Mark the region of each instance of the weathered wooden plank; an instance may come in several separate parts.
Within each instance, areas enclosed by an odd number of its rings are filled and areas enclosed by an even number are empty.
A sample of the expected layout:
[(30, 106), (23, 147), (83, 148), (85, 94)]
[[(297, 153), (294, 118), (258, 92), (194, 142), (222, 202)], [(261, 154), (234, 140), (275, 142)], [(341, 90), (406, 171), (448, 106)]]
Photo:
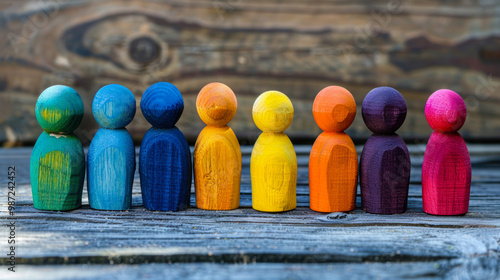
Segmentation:
[[(138, 279), (142, 278), (165, 279), (176, 279), (180, 278), (189, 280), (210, 279), (253, 279), (261, 277), (268, 279), (299, 280), (304, 279), (330, 279), (334, 280), (353, 279), (367, 280), (378, 279), (427, 279), (438, 278), (461, 279), (493, 279), (498, 275), (498, 271), (490, 270), (491, 266), (482, 266), (483, 259), (477, 259), (461, 263), (454, 260), (444, 260), (428, 262), (379, 263), (375, 262), (367, 263), (345, 263), (311, 264), (255, 263), (250, 259), (237, 264), (185, 263), (167, 264), (161, 263), (116, 265), (113, 260), (109, 260), (110, 265), (81, 264), (60, 266), (52, 265), (37, 266), (31, 265), (24, 265), (15, 273), (7, 274), (7, 279), (46, 279), (46, 275), (50, 275), (51, 279), (57, 280), (66, 279), (95, 279), (105, 275), (110, 279)], [(6, 267), (0, 266), (0, 270)]]
[[(361, 279), (385, 279), (404, 278), (427, 279), (436, 277), (490, 279), (499, 278), (500, 250), (500, 176), (493, 165), (477, 164), (471, 191), (470, 211), (466, 215), (443, 217), (428, 215), (422, 212), (421, 187), (417, 179), (410, 186), (408, 212), (397, 215), (376, 215), (364, 213), (360, 208), (360, 198), (357, 196), (357, 209), (346, 213), (316, 213), (308, 208), (307, 156), (310, 146), (297, 146), (298, 155), (302, 157), (297, 188), (298, 208), (292, 211), (277, 214), (254, 211), (251, 207), (251, 190), (248, 164), (243, 170), (240, 208), (232, 211), (208, 211), (192, 208), (178, 212), (156, 212), (146, 210), (142, 205), (139, 182), (135, 179), (133, 191), (133, 208), (127, 211), (98, 211), (89, 208), (87, 195), (84, 191), (84, 207), (70, 212), (41, 211), (33, 208), (29, 181), (25, 180), (30, 148), (5, 150), (0, 148), (1, 169), (13, 163), (18, 167), (17, 178), (16, 237), (17, 273), (7, 275), (8, 279), (38, 279), (50, 271), (52, 279), (87, 279), (104, 274), (122, 279), (161, 275), (168, 269), (168, 277), (183, 275), (185, 279), (210, 278), (244, 279), (263, 275), (271, 279), (313, 279), (323, 277), (338, 279), (353, 277)], [(6, 197), (0, 198), (0, 217), (7, 218)], [(243, 145), (243, 160), (248, 159), (251, 148)], [(7, 258), (0, 256), (0, 269), (6, 269)], [(421, 167), (417, 164), (411, 167), (414, 173)], [(192, 194), (192, 206), (195, 198)]]
[[(410, 232), (417, 228), (422, 235), (431, 234), (434, 229), (467, 229), (477, 229), (477, 234), (499, 240), (500, 215), (498, 211), (499, 207), (499, 196), (486, 198), (471, 199), (471, 210), (466, 216), (448, 217), (438, 217), (425, 214), (421, 211), (421, 198), (410, 198), (408, 212), (400, 215), (369, 215), (360, 210), (358, 201), (358, 209), (344, 215), (315, 213), (307, 208), (304, 200), (298, 209), (281, 215), (258, 212), (250, 208), (250, 195), (242, 196), (242, 202), (246, 202), (248, 206), (232, 211), (205, 211), (191, 208), (187, 211), (175, 212), (153, 212), (145, 210), (142, 206), (136, 207), (126, 212), (96, 211), (85, 206), (78, 210), (70, 212), (55, 212), (39, 211), (29, 206), (18, 207), (16, 216), (23, 231), (32, 232), (45, 232), (43, 236), (52, 236), (53, 228), (58, 228), (58, 233), (72, 240), (63, 241), (70, 243), (75, 239), (79, 239), (86, 232), (85, 228), (99, 228), (99, 233), (88, 235), (97, 240), (110, 238), (120, 246), (131, 246), (129, 242), (123, 243), (123, 237), (106, 237), (111, 233), (126, 234), (130, 231), (143, 231), (144, 238), (161, 232), (163, 227), (169, 227), (172, 232), (176, 227), (184, 233), (186, 239), (191, 239), (191, 235), (201, 228), (201, 224), (206, 225), (215, 232), (224, 227), (226, 231), (233, 230), (238, 231), (245, 236), (277, 223), (284, 228), (297, 233), (299, 238), (305, 233), (313, 234), (327, 230), (341, 231), (330, 234), (345, 236), (343, 232), (345, 228), (363, 228), (367, 231), (378, 230), (391, 232), (398, 228), (400, 233)], [(267, 236), (275, 236), (281, 239), (286, 232), (267, 233)], [(42, 246), (40, 238), (34, 238), (32, 247)], [(140, 205), (140, 196), (137, 195), (136, 203)], [(46, 227), (47, 222), (51, 222), (51, 228)], [(448, 236), (452, 231), (446, 233), (450, 240), (457, 241)]]
[[(30, 264), (128, 264), (205, 262), (230, 264), (247, 263), (345, 263), (356, 264), (375, 263), (400, 267), (401, 263), (422, 262), (439, 266), (448, 263), (451, 267), (462, 266), (467, 269), (466, 263), (473, 263), (484, 273), (495, 276), (498, 271), (500, 233), (498, 228), (415, 225), (392, 223), (351, 224), (347, 221), (336, 224), (315, 224), (309, 216), (296, 215), (298, 210), (280, 215), (268, 214), (263, 217), (254, 213), (244, 213), (245, 209), (215, 212), (209, 216), (194, 209), (176, 213), (155, 213), (140, 209), (122, 213), (82, 209), (67, 213), (54, 212), (46, 213), (25, 213), (22, 208), (17, 215), (18, 269)], [(0, 263), (5, 264), (6, 258), (0, 258)], [(452, 273), (441, 269), (442, 273)]]
[[(368, 91), (377, 86), (391, 86), (401, 91), (408, 103), (408, 118), (399, 133), (404, 137), (425, 137), (431, 131), (425, 120), (423, 109), (427, 95), (440, 88), (448, 87), (460, 93), (466, 100), (470, 116), (462, 131), (466, 138), (497, 137), (500, 127), (500, 115), (498, 111), (500, 78), (498, 52), (500, 42), (497, 32), (500, 23), (495, 12), (500, 4), (494, 1), (375, 1), (295, 1), (291, 2), (194, 0), (190, 1), (119, 0), (107, 1), (8, 1), (0, 16), (0, 38), (7, 38), (0, 43), (0, 110), (6, 114), (0, 120), (0, 142), (33, 142), (41, 131), (33, 117), (33, 106), (38, 95), (44, 88), (54, 84), (65, 84), (74, 88), (83, 96), (87, 113), (77, 134), (88, 142), (98, 129), (89, 111), (92, 98), (98, 88), (110, 83), (122, 84), (132, 89), (138, 100), (149, 85), (158, 81), (169, 81), (178, 86), (185, 98), (186, 110), (178, 125), (192, 142), (204, 126), (196, 114), (195, 98), (200, 89), (209, 82), (221, 81), (233, 88), (237, 96), (239, 109), (231, 125), (239, 137), (254, 140), (259, 132), (251, 120), (251, 107), (258, 94), (270, 89), (277, 89), (290, 96), (295, 108), (295, 119), (287, 133), (292, 137), (307, 137), (310, 141), (321, 132), (312, 119), (311, 109), (314, 96), (323, 88), (332, 84), (343, 86), (352, 92), (358, 104), (358, 114), (348, 133), (355, 138), (366, 138), (369, 134), (359, 114), (361, 101)], [(135, 140), (140, 140), (149, 126), (139, 111), (129, 129)]]

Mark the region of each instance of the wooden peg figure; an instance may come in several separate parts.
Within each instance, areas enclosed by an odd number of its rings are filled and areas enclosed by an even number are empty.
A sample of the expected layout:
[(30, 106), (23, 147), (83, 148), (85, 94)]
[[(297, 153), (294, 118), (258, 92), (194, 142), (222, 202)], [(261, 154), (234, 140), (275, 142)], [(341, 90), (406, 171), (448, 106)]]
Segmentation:
[(429, 214), (438, 215), (460, 215), (468, 212), (471, 180), (471, 164), (469, 152), (464, 140), (458, 131), (465, 122), (467, 112), (465, 102), (456, 92), (446, 89), (442, 89), (433, 93), (426, 102), (425, 115), (428, 123), (434, 131), (431, 135), (426, 148), (422, 168), (422, 189), (423, 211)]
[(358, 172), (358, 158), (354, 144), (350, 137), (343, 131), (351, 125), (355, 117), (356, 111), (356, 103), (351, 93), (341, 86), (329, 86), (320, 91), (313, 102), (313, 115), (317, 124), (324, 132), (319, 135), (312, 148), (309, 161), (310, 208), (315, 211), (322, 212), (341, 212), (355, 209)]
[(90, 208), (108, 210), (125, 210), (131, 208), (132, 189), (135, 167), (135, 150), (132, 138), (125, 128), (134, 118), (136, 111), (136, 101), (132, 92), (122, 85), (113, 84), (102, 87), (96, 94), (92, 105), (93, 117), (101, 127), (95, 135), (89, 147), (87, 163), (88, 167), (87, 182)]
[(263, 131), (257, 140), (254, 146), (251, 157), (252, 206), (255, 210), (267, 212), (281, 212), (296, 209), (297, 160), (294, 148), (289, 138), (284, 132), (290, 125), (293, 119), (294, 112), (292, 103), (286, 95), (277, 91), (267, 91), (260, 95), (256, 100), (253, 106), (252, 113), (254, 122), (259, 129)]
[(144, 117), (154, 126), (149, 129), (142, 140), (139, 159), (139, 170), (141, 181), (142, 198), (145, 208), (150, 210), (173, 211), (178, 211), (186, 209), (190, 203), (191, 181), (192, 177), (191, 154), (188, 143), (184, 135), (175, 125), (179, 119), (184, 109), (184, 103), (181, 93), (172, 83), (160, 82), (149, 87), (143, 94), (140, 105)]
[(56, 85), (48, 88), (42, 92), (37, 101), (35, 111), (37, 120), (44, 131), (39, 137), (32, 151), (30, 163), (30, 175), (33, 200), (35, 208), (43, 210), (56, 210), (61, 211), (72, 210), (80, 207), (85, 173), (85, 158), (83, 148), (80, 141), (73, 133), (82, 120), (84, 112), (83, 102), (79, 94), (72, 88), (60, 85)]
[(196, 104), (197, 110), (201, 119), (207, 126), (202, 130), (197, 139), (194, 150), (194, 171), (196, 202), (197, 207), (201, 209), (212, 210), (229, 210), (238, 208), (240, 197), (241, 163), (242, 162), (240, 145), (232, 129), (227, 125), (235, 115), (237, 108), (237, 100), (232, 90), (227, 86), (221, 83), (210, 83), (201, 89), (197, 97)]
[(362, 117), (368, 128), (374, 133), (367, 141), (363, 149), (360, 160), (360, 179), (362, 206), (366, 212), (380, 214), (391, 214), (402, 213), (406, 211), (407, 205), (411, 164), (407, 146), (400, 136), (394, 132), (403, 124), (407, 113), (406, 103), (402, 95), (395, 89), (388, 87), (379, 87), (369, 91), (362, 104)]

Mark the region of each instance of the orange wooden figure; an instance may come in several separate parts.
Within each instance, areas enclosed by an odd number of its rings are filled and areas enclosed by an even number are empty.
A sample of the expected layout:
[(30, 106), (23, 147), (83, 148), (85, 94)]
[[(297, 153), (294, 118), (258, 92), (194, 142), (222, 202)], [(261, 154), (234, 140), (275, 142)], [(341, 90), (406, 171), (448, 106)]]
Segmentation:
[(313, 115), (317, 124), (324, 132), (318, 136), (311, 150), (309, 165), (310, 207), (313, 211), (324, 212), (341, 212), (355, 210), (355, 205), (358, 171), (358, 158), (354, 144), (350, 137), (343, 131), (351, 125), (355, 117), (356, 111), (356, 103), (351, 93), (341, 86), (329, 86), (320, 91), (313, 102)]
[(237, 100), (232, 90), (227, 86), (221, 83), (211, 83), (203, 87), (197, 97), (196, 104), (198, 113), (203, 122), (208, 125), (200, 133), (195, 144), (194, 153), (194, 176), (195, 182), (196, 204), (198, 208), (209, 210), (229, 210), (238, 208), (240, 196), (241, 162), (242, 164), (241, 151), (237, 138), (231, 128), (227, 126), (236, 113), (237, 107)]

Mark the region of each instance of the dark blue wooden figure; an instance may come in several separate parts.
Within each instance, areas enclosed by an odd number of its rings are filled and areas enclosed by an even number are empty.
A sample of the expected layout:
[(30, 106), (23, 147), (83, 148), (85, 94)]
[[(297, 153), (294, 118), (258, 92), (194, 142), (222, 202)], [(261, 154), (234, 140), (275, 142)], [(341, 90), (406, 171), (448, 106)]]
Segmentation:
[(140, 104), (143, 115), (153, 126), (145, 135), (141, 144), (139, 163), (139, 169), (143, 202), (145, 207), (150, 210), (177, 211), (185, 209), (189, 206), (192, 176), (191, 153), (186, 139), (181, 131), (175, 125), (183, 112), (184, 104), (182, 96), (178, 89), (172, 84), (164, 82), (159, 82), (149, 87), (144, 93)]
[(360, 160), (360, 179), (362, 206), (365, 212), (381, 214), (392, 214), (406, 212), (407, 204), (410, 173), (410, 159), (407, 147), (402, 138), (394, 132), (403, 124), (407, 111), (406, 103), (402, 95), (395, 89), (388, 87), (378, 87), (369, 92), (362, 103), (362, 113), (363, 119), (368, 128), (374, 133), (367, 141), (363, 149)]
[(95, 209), (108, 210), (125, 210), (131, 208), (132, 189), (135, 167), (135, 151), (132, 138), (129, 133), (124, 127), (130, 123), (135, 116), (136, 108), (136, 101), (133, 93), (124, 86), (113, 84), (102, 87), (95, 95), (92, 106), (93, 116), (101, 127), (94, 137), (89, 147), (87, 164), (88, 168), (87, 181), (90, 206)]

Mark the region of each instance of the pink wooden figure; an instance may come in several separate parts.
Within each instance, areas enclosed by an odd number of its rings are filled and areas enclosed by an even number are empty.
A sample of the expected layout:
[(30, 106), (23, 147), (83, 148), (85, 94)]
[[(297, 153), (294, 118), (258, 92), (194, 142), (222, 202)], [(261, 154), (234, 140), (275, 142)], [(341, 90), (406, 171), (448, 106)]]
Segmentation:
[(466, 116), (466, 107), (464, 101), (456, 92), (446, 89), (442, 89), (433, 93), (426, 102), (425, 115), (428, 123), (434, 131), (429, 140), (425, 152), (422, 169), (422, 189), (423, 211), (429, 214), (438, 215), (460, 215), (468, 212), (471, 180), (471, 164), (468, 149), (461, 135), (457, 132), (465, 122)]

